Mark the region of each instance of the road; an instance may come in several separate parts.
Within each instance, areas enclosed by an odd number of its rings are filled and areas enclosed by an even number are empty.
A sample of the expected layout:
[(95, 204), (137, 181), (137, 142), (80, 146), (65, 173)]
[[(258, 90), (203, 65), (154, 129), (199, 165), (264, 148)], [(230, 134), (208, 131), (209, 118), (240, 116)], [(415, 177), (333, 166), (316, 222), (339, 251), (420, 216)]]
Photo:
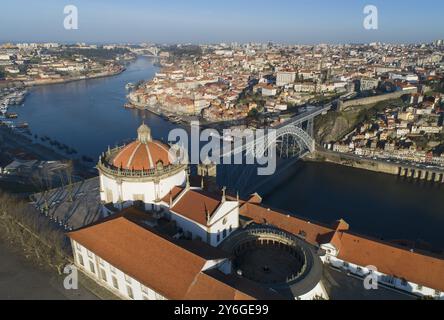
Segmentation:
[(46, 271), (35, 266), (29, 261), (22, 257), (20, 252), (10, 248), (10, 246), (2, 240), (0, 240), (0, 300), (98, 300), (96, 296), (87, 290), (81, 287), (78, 290), (72, 291), (65, 290), (63, 286), (63, 278), (50, 271)]

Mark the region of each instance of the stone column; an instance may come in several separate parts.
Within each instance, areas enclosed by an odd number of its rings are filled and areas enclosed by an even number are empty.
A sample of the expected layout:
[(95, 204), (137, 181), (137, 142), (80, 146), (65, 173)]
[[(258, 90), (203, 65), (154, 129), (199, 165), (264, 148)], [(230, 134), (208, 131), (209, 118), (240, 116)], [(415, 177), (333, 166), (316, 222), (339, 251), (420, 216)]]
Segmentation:
[(420, 173), (420, 171), (418, 170), (414, 170), (414, 179), (419, 179)]
[(427, 173), (427, 181), (430, 181), (428, 182), (432, 181), (433, 177), (433, 173), (429, 171)]

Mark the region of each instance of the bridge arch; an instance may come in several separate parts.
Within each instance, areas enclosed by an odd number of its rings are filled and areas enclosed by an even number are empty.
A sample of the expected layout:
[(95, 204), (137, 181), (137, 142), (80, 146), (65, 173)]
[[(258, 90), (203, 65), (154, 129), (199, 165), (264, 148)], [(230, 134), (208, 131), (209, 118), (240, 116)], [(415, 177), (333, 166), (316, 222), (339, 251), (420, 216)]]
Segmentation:
[[(265, 151), (269, 149), (272, 144), (277, 142), (281, 138), (288, 135), (295, 137), (298, 143), (301, 148), (303, 147), (307, 148), (310, 153), (314, 152), (316, 148), (315, 141), (308, 133), (301, 128), (297, 126), (293, 125), (288, 125), (279, 129), (273, 134), (268, 134), (264, 139), (264, 143), (256, 141), (255, 145), (256, 149), (256, 155), (261, 155), (265, 153)], [(247, 151), (249, 153), (253, 152), (254, 150), (253, 146), (250, 146)]]

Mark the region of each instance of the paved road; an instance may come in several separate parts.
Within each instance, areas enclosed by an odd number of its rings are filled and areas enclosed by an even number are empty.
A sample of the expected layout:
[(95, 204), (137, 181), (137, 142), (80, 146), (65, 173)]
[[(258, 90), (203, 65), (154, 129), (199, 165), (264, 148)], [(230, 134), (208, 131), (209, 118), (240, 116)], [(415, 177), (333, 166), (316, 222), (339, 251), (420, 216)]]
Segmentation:
[(0, 240), (0, 300), (97, 300), (98, 298), (84, 288), (79, 288), (79, 290), (71, 291), (65, 290), (63, 286), (63, 278), (59, 277), (54, 273), (50, 271), (44, 271), (37, 268), (24, 258), (20, 254), (11, 249), (7, 244)]

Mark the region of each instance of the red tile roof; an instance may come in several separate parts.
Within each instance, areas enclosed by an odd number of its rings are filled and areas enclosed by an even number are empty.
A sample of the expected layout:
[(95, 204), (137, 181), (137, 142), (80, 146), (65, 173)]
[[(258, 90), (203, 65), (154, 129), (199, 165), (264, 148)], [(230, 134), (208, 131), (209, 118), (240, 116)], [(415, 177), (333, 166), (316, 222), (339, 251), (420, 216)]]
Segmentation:
[(139, 141), (136, 141), (131, 143), (121, 150), (114, 158), (113, 163), (114, 167), (130, 170), (147, 170), (156, 168), (158, 163), (162, 162), (163, 166), (168, 166), (171, 164), (169, 158), (169, 148), (159, 142), (153, 142), (143, 143)]
[(163, 198), (162, 201), (169, 204), (170, 200), (174, 201), (180, 194), (183, 190), (183, 188), (181, 187), (177, 187), (176, 185), (170, 192), (170, 193)]
[(117, 215), (68, 234), (71, 239), (79, 243), (95, 254), (134, 279), (168, 299), (179, 300), (249, 300), (257, 298), (277, 298), (275, 294), (252, 283), (238, 280), (234, 281), (232, 276), (227, 276), (216, 270), (202, 271), (208, 261), (222, 259), (228, 257), (226, 253), (218, 249), (196, 241), (175, 240), (159, 234), (155, 231), (141, 226), (145, 214), (132, 207)]
[(338, 258), (345, 261), (364, 267), (372, 265), (377, 267), (379, 272), (402, 279), (406, 279), (410, 282), (416, 283), (429, 288), (438, 289), (444, 292), (444, 259), (410, 251), (391, 244), (384, 243), (348, 233), (340, 233), (339, 240), (341, 243), (341, 247)]
[(349, 232), (349, 226), (345, 221), (341, 220), (331, 227), (323, 226), (317, 223), (312, 223), (293, 216), (288, 216), (283, 213), (273, 210), (269, 210), (259, 205), (250, 203), (246, 203), (241, 207), (240, 214), (253, 220), (257, 223), (269, 223), (286, 231), (298, 235), (302, 231), (307, 241), (314, 245), (318, 245), (327, 243), (331, 243), (335, 245), (339, 251), (338, 259), (364, 267), (372, 265), (377, 267), (380, 272), (389, 275), (428, 287), (444, 291), (444, 258), (425, 253), (413, 252), (395, 245), (353, 234)]
[(171, 208), (172, 211), (180, 215), (198, 223), (204, 226), (207, 226), (207, 214), (211, 217), (217, 209), (221, 204), (221, 198), (217, 198), (202, 191), (190, 189), (186, 191), (184, 195), (179, 196), (180, 198), (177, 203), (174, 204), (173, 208)]
[(115, 267), (162, 295), (169, 299), (182, 299), (208, 261), (196, 252), (192, 252), (164, 237), (133, 222), (141, 219), (141, 215), (134, 209), (130, 209), (113, 218), (79, 230), (69, 233), (68, 236)]
[(197, 277), (195, 283), (191, 286), (185, 297), (185, 300), (223, 300), (227, 301), (234, 300), (255, 300), (254, 298), (244, 293), (240, 292), (234, 288), (224, 283), (219, 281), (205, 273), (200, 273)]
[(228, 275), (224, 274), (218, 270), (213, 269), (200, 274), (194, 285), (190, 287), (189, 291), (187, 292), (186, 299), (193, 300), (222, 300), (226, 301), (235, 300), (254, 300), (258, 299), (263, 300), (283, 300), (284, 298), (279, 294), (246, 279), (235, 275)]
[(321, 237), (333, 232), (336, 231), (332, 228), (321, 226), (320, 224), (312, 223), (308, 221), (270, 209), (264, 207), (260, 205), (251, 203), (245, 203), (240, 209), (240, 214), (255, 221), (256, 223), (261, 224), (267, 223), (275, 226), (281, 229), (296, 235), (304, 234), (306, 241), (314, 245), (318, 244)]

